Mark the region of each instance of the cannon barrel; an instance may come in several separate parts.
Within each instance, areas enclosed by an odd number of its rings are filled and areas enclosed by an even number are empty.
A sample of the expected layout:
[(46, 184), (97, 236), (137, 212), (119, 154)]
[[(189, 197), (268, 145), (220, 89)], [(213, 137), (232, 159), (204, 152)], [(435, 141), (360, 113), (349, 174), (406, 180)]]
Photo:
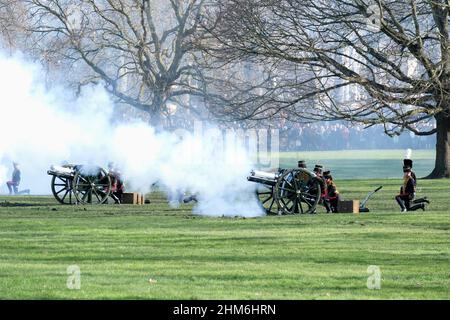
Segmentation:
[(277, 183), (278, 175), (277, 173), (272, 173), (261, 171), (251, 171), (250, 175), (247, 178), (248, 181), (259, 183), (270, 186), (274, 186)]
[(48, 171), (46, 172), (50, 175), (63, 177), (72, 178), (73, 178), (75, 174), (75, 170), (72, 168), (68, 167), (58, 166), (52, 165)]

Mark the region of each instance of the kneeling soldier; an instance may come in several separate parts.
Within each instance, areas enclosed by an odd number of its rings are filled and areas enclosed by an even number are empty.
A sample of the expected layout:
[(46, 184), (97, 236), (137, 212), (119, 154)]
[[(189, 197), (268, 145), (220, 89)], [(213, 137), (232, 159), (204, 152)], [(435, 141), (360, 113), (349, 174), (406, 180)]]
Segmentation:
[(118, 204), (122, 203), (124, 190), (125, 190), (124, 186), (124, 182), (121, 174), (118, 170), (113, 162), (109, 162), (111, 163), (108, 163), (108, 173), (111, 178), (112, 191), (111, 196), (115, 202), (117, 204)]
[[(311, 181), (311, 184), (315, 185), (314, 184), (316, 181), (320, 187), (320, 191), (321, 191), (319, 203), (324, 204), (325, 199), (327, 190), (325, 180), (323, 176), (323, 166), (319, 164), (316, 164), (313, 170), (314, 176)], [(309, 191), (313, 194), (317, 191), (313, 186)], [(315, 214), (316, 214), (316, 210), (314, 210), (310, 213)]]
[(324, 205), (328, 213), (332, 212), (333, 213), (337, 213), (338, 211), (338, 203), (340, 199), (339, 192), (336, 185), (333, 180), (332, 175), (331, 177), (330, 171), (325, 171), (324, 174), (324, 178), (326, 182), (326, 195), (324, 199)]
[(18, 189), (19, 186), (21, 181), (21, 173), (18, 162), (13, 162), (13, 164), (14, 170), (12, 175), (12, 179), (6, 183), (9, 191), (9, 195), (15, 194), (16, 195), (30, 194), (30, 190), (28, 189), (27, 189), (20, 191)]
[(404, 177), (404, 181), (402, 186), (400, 190), (400, 194), (395, 197), (395, 198), (401, 209), (401, 212), (414, 211), (420, 209), (425, 210), (425, 203), (414, 204), (412, 207), (410, 203), (414, 200), (415, 194), (416, 183), (412, 176), (411, 172), (411, 168), (407, 166), (403, 166)]

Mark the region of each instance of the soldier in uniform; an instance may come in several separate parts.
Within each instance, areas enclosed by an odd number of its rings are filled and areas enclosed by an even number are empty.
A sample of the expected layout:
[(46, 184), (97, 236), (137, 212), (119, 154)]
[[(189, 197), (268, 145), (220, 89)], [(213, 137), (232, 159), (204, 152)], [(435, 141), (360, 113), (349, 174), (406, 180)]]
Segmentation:
[(113, 162), (109, 162), (111, 163), (108, 163), (108, 173), (111, 178), (111, 182), (112, 190), (111, 197), (114, 199), (115, 203), (119, 204), (122, 203), (124, 190), (124, 184), (121, 173), (119, 171), (116, 167)]
[(19, 168), (19, 164), (17, 162), (13, 162), (13, 166), (14, 168), (12, 176), (12, 179), (6, 183), (9, 191), (9, 195), (15, 194), (16, 195), (26, 194), (30, 194), (30, 190), (28, 189), (23, 190), (19, 192), (18, 189), (21, 179), (21, 172)]
[[(313, 172), (315, 175), (312, 181), (317, 181), (320, 187), (321, 191), (321, 198), (319, 202), (323, 204), (324, 203), (323, 201), (326, 194), (326, 183), (323, 177), (323, 166), (319, 164), (316, 164), (313, 170)], [(315, 194), (317, 190), (312, 189), (311, 192), (311, 194)], [(312, 213), (316, 213), (315, 209)]]
[(18, 163), (14, 162), (13, 161), (13, 165), (14, 169), (12, 175), (12, 179), (6, 183), (9, 191), (9, 195), (15, 194), (18, 194), (18, 187), (20, 183), (21, 177), (21, 171), (20, 171)]
[(323, 176), (323, 166), (319, 164), (316, 164), (314, 169), (313, 170), (313, 171), (315, 174), (317, 181), (319, 181), (319, 184), (321, 188), (322, 198), (325, 194), (326, 190), (326, 184), (325, 180)]
[[(413, 170), (413, 160), (407, 158), (403, 160), (403, 162), (404, 168), (408, 167), (411, 168), (411, 176), (414, 181), (414, 184), (416, 188), (417, 186), (417, 180), (415, 172)], [(422, 198), (414, 199), (413, 202), (415, 204), (425, 203), (429, 204), (431, 202), (426, 198), (428, 197), (424, 197)]]
[(340, 197), (339, 192), (335, 183), (334, 182), (330, 171), (325, 171), (323, 174), (326, 184), (326, 195), (324, 199), (324, 205), (327, 211), (327, 213), (337, 213), (338, 211), (338, 202), (340, 201)]
[(411, 171), (412, 173), (411, 167), (405, 165), (403, 168), (404, 175), (404, 179), (403, 184), (400, 190), (400, 194), (395, 197), (395, 198), (401, 209), (401, 212), (414, 211), (420, 209), (425, 210), (425, 203), (421, 203), (415, 204), (411, 206), (411, 202), (414, 200), (416, 188), (416, 183), (412, 176)]

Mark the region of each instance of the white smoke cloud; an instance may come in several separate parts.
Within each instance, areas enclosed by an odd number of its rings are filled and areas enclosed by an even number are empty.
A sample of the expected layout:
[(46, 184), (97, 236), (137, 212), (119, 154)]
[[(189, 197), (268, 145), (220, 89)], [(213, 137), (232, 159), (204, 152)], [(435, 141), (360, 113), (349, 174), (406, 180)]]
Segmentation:
[(157, 182), (165, 188), (170, 196), (186, 191), (198, 194), (200, 201), (194, 211), (199, 214), (218, 216), (257, 216), (263, 214), (253, 192), (254, 185), (246, 181), (245, 177), (253, 166), (241, 144), (233, 144), (227, 148), (222, 148), (212, 132), (202, 135), (185, 132), (172, 133), (166, 132), (158, 133), (144, 122), (127, 123), (112, 125), (113, 105), (106, 91), (100, 86), (85, 87), (80, 96), (76, 98), (62, 88), (54, 88), (47, 91), (42, 84), (42, 71), (37, 65), (29, 63), (19, 56), (10, 57), (0, 54), (0, 115), (0, 124), (2, 135), (0, 139), (0, 193), (6, 193), (5, 183), (12, 171), (12, 160), (20, 163), (22, 174), (21, 188), (30, 188), (33, 194), (50, 194), (50, 177), (45, 173), (51, 165), (66, 161), (76, 164), (96, 164), (105, 167), (109, 161), (113, 161), (122, 169), (129, 191), (149, 191), (153, 183)]

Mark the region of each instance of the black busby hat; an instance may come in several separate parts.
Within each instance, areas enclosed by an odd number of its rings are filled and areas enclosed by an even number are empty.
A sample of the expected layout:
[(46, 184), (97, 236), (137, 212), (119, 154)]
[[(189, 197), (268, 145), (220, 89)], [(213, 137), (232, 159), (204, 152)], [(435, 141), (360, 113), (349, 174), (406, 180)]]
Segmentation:
[(323, 170), (323, 166), (322, 165), (316, 164), (313, 170), (315, 172), (320, 172), (320, 174)]
[(404, 166), (407, 167), (405, 166), (412, 168), (413, 166), (413, 160), (409, 159), (404, 159), (403, 162)]
[(303, 160), (299, 160), (298, 163), (298, 167), (301, 168), (305, 168), (307, 167), (306, 163), (307, 162)]
[(331, 175), (331, 171), (329, 170), (325, 171), (323, 173), (324, 176), (330, 176)]

